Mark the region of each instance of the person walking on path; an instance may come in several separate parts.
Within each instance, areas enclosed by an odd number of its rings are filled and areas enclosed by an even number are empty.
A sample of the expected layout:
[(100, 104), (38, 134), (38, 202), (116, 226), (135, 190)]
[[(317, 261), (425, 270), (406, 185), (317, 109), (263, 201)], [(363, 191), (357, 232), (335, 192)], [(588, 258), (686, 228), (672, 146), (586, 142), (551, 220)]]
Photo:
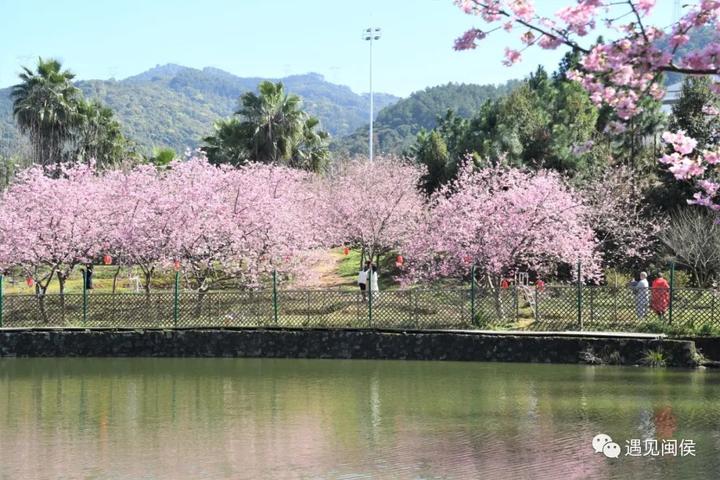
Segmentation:
[(666, 312), (668, 311), (670, 302), (670, 287), (667, 281), (663, 278), (663, 274), (660, 272), (655, 280), (653, 281), (651, 289), (651, 300), (650, 304), (651, 308), (659, 317), (663, 317)]
[(649, 299), (648, 297), (649, 289), (649, 284), (647, 280), (647, 272), (640, 272), (640, 281), (631, 281), (630, 286), (633, 291), (635, 299), (636, 313), (639, 319), (643, 319), (647, 315)]

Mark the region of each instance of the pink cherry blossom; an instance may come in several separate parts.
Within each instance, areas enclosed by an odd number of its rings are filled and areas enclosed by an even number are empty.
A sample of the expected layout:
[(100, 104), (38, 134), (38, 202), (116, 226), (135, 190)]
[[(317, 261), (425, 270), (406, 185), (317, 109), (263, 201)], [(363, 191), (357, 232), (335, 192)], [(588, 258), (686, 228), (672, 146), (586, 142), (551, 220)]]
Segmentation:
[[(682, 55), (678, 54), (678, 47), (686, 45), (694, 30), (707, 27), (717, 30), (720, 20), (720, 12), (715, 1), (703, 0), (686, 10), (685, 14), (670, 27), (669, 41), (664, 48), (656, 41), (665, 35), (664, 28), (647, 23), (648, 16), (654, 9), (656, 0), (613, 1), (605, 0), (580, 0), (557, 11), (552, 19), (536, 15), (534, 3), (528, 0), (456, 1), (466, 13), (478, 15), (487, 23), (504, 22), (505, 26), (519, 23), (529, 28), (537, 42), (531, 41), (526, 29), (519, 38), (527, 45), (537, 45), (542, 48), (555, 48), (565, 45), (581, 53), (581, 64), (586, 72), (584, 77), (576, 76), (596, 103), (604, 103), (616, 109), (621, 119), (628, 120), (640, 112), (637, 99), (648, 93), (658, 100), (665, 94), (660, 84), (660, 72), (673, 72), (708, 74), (717, 74), (720, 63), (720, 40), (716, 37), (705, 45)], [(604, 44), (592, 45), (593, 41), (586, 38), (595, 30), (600, 19), (607, 19), (608, 27), (619, 32), (618, 38), (607, 38)], [(617, 88), (617, 98), (601, 97), (599, 85)], [(467, 41), (467, 34), (456, 42), (456, 49), (473, 48), (474, 42)], [(520, 61), (519, 56), (510, 58), (506, 52), (503, 64), (511, 65)], [(712, 88), (720, 90), (717, 81)]]
[(35, 278), (41, 295), (54, 274), (63, 281), (76, 266), (94, 261), (108, 253), (120, 264), (139, 266), (145, 275), (146, 289), (154, 271), (179, 261), (197, 289), (203, 292), (219, 281), (230, 281), (243, 288), (259, 286), (273, 269), (284, 275), (300, 270), (306, 252), (323, 244), (321, 198), (316, 187), (316, 179), (307, 173), (283, 167), (254, 164), (238, 168), (212, 166), (202, 157), (172, 163), (167, 171), (159, 171), (150, 166), (141, 166), (129, 171), (113, 171), (97, 174), (87, 167), (69, 167), (57, 178), (50, 177), (38, 167), (23, 172), (0, 200), (0, 271), (15, 267)]
[(425, 213), (425, 200), (417, 188), (424, 173), (423, 169), (404, 160), (389, 156), (379, 158), (370, 163), (367, 159), (355, 159), (342, 165), (324, 182), (323, 193), (323, 207), (325, 226), (322, 234), (331, 243), (338, 245), (347, 245), (360, 247), (371, 259), (399, 248), (408, 241), (416, 225), (421, 222)]
[(460, 37), (455, 41), (455, 50), (463, 50), (472, 49), (476, 48), (476, 41), (485, 38), (485, 33), (478, 29), (471, 29), (466, 32)]
[(520, 61), (521, 55), (522, 54), (518, 51), (513, 49), (506, 48), (505, 51), (505, 55), (506, 59), (503, 63), (507, 66), (511, 66), (519, 61)]
[(402, 251), (408, 261), (405, 280), (445, 277), (463, 278), (468, 272), (468, 258), (473, 260), (486, 280), (497, 286), (502, 276), (521, 268), (533, 270), (545, 275), (553, 273), (560, 264), (573, 264), (580, 260), (587, 267), (584, 271), (585, 278), (596, 278), (599, 274), (599, 258), (593, 232), (586, 220), (587, 211), (579, 196), (565, 185), (557, 174), (546, 171), (529, 173), (514, 169), (495, 167), (475, 171), (468, 165), (461, 170), (456, 181), (435, 194), (430, 202), (432, 206), (427, 220), (414, 230), (413, 235), (404, 245)]
[(708, 163), (710, 165), (716, 165), (720, 164), (720, 151), (705, 151), (704, 153), (703, 151), (703, 156), (704, 162)]
[(697, 141), (696, 140), (685, 135), (684, 130), (680, 130), (675, 133), (669, 132), (663, 133), (662, 137), (666, 142), (671, 143), (675, 151), (676, 152), (682, 155), (688, 155), (694, 150), (697, 145)]
[(673, 163), (668, 169), (675, 177), (676, 179), (683, 180), (690, 179), (702, 175), (705, 171), (705, 167), (701, 166), (698, 162), (687, 158), (682, 158), (679, 162)]

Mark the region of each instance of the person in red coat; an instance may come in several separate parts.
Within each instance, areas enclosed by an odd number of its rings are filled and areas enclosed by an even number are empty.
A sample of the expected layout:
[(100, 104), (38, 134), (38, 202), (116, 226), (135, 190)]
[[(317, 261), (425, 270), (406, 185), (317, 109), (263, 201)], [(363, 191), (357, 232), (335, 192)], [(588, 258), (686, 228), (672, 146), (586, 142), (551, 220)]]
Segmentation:
[(670, 293), (669, 289), (670, 287), (668, 283), (663, 277), (662, 273), (658, 273), (657, 278), (652, 282), (651, 289), (651, 309), (661, 317), (666, 313), (669, 307), (670, 299)]

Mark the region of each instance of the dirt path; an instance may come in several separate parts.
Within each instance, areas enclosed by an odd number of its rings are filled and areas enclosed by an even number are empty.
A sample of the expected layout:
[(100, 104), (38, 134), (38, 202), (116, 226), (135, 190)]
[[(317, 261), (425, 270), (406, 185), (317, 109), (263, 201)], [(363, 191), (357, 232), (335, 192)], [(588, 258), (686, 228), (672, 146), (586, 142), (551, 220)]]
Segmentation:
[(341, 277), (337, 272), (340, 264), (343, 259), (343, 253), (333, 250), (318, 253), (318, 257), (317, 261), (311, 268), (311, 274), (305, 279), (299, 279), (295, 282), (295, 286), (302, 288), (335, 288), (352, 285), (351, 279)]

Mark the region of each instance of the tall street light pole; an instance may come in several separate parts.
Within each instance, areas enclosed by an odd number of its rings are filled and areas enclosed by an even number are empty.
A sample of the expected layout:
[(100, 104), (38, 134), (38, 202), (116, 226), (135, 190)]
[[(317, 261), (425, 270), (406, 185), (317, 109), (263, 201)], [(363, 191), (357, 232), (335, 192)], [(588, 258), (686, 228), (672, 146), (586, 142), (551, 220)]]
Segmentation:
[(370, 64), (369, 73), (370, 95), (369, 136), (369, 159), (371, 163), (373, 160), (373, 119), (374, 115), (373, 82), (372, 83), (373, 78), (372, 69), (373, 61), (372, 52), (373, 42), (379, 40), (381, 37), (381, 28), (368, 27), (363, 33), (363, 39), (370, 42)]

